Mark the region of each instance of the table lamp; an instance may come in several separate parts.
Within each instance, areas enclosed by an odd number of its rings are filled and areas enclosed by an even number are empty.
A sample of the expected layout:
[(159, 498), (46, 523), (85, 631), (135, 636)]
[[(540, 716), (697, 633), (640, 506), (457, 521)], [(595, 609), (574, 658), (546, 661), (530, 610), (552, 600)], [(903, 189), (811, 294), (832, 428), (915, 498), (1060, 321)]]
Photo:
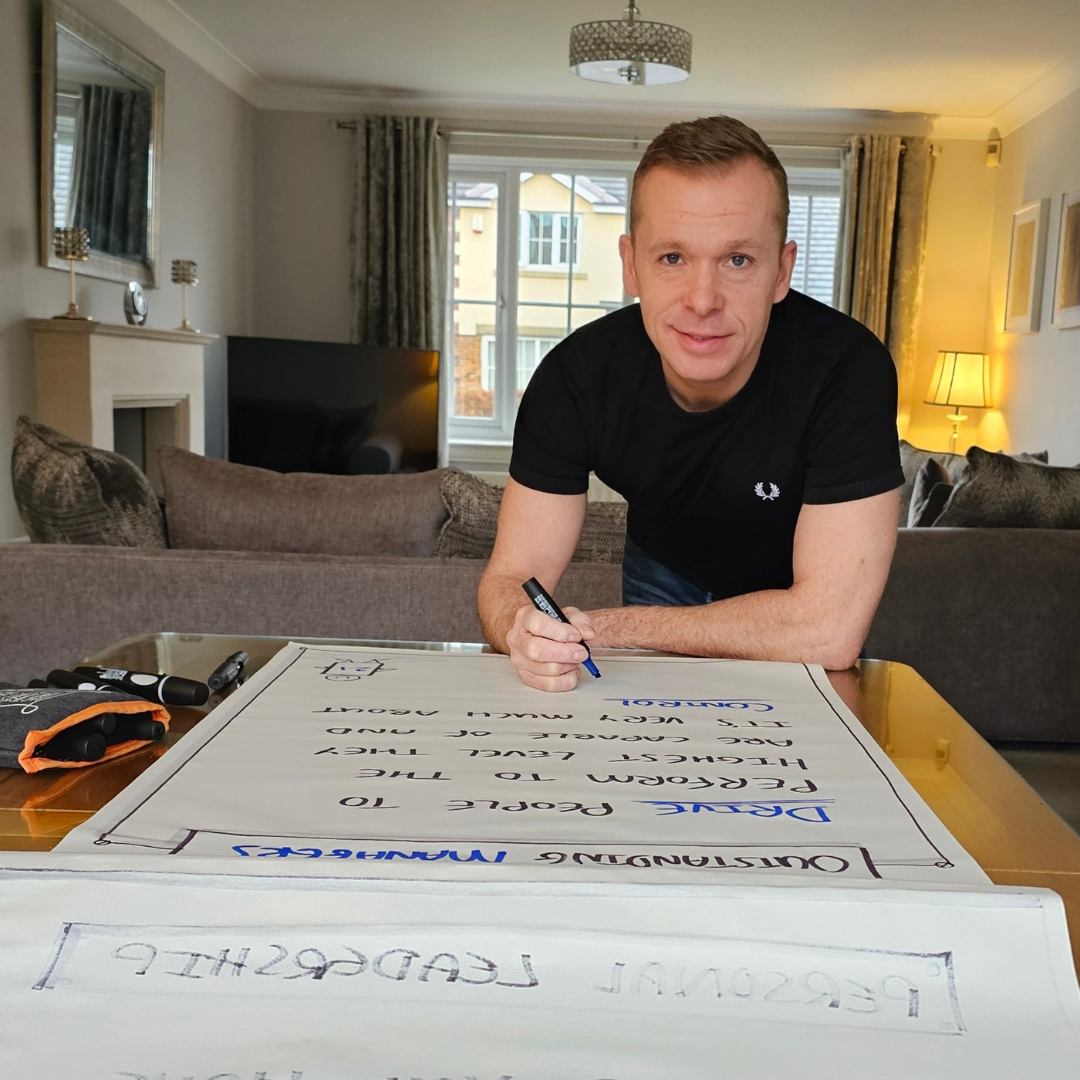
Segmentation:
[(92, 322), (92, 317), (80, 314), (76, 299), (76, 291), (74, 267), (74, 261), (87, 261), (89, 256), (89, 238), (87, 229), (83, 227), (56, 227), (54, 231), (54, 252), (57, 257), (68, 260), (70, 276), (70, 300), (67, 312), (53, 318), (79, 319)]
[(986, 408), (990, 403), (988, 354), (979, 352), (939, 351), (933, 375), (924, 402), (930, 404), (952, 406), (955, 410), (946, 418), (952, 422), (950, 449), (954, 454), (958, 452), (959, 424), (969, 418), (958, 410), (963, 407)]
[(173, 283), (183, 285), (183, 321), (178, 329), (195, 333), (200, 333), (191, 326), (188, 315), (188, 286), (198, 286), (197, 267), (195, 261), (183, 259), (173, 259), (171, 266), (171, 278)]

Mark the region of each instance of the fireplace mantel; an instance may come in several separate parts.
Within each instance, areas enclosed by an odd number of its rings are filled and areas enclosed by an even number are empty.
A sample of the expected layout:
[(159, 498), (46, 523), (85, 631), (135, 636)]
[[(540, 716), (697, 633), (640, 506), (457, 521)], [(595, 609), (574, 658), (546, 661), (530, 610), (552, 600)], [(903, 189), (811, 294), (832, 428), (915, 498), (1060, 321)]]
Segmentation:
[(155, 418), (147, 427), (146, 470), (157, 487), (156, 446), (165, 443), (204, 454), (204, 348), (216, 335), (66, 319), (30, 319), (34, 343), (40, 421), (80, 441), (107, 450), (114, 450), (113, 410), (120, 408), (144, 408)]

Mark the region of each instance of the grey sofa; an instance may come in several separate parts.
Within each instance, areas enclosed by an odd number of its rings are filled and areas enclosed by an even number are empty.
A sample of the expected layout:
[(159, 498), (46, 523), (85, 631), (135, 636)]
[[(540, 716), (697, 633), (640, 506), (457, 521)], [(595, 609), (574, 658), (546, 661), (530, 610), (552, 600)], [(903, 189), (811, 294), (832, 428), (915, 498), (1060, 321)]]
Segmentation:
[[(474, 595), (484, 564), (482, 560), (79, 546), (56, 544), (0, 544), (0, 680), (23, 682), (136, 633), (160, 631), (409, 639), (481, 640)], [(866, 645), (865, 655), (909, 663), (989, 739), (1080, 742), (1080, 531), (997, 529), (901, 529), (895, 561)], [(573, 563), (559, 588), (559, 598), (585, 608), (617, 605), (620, 598), (620, 570), (615, 564)]]

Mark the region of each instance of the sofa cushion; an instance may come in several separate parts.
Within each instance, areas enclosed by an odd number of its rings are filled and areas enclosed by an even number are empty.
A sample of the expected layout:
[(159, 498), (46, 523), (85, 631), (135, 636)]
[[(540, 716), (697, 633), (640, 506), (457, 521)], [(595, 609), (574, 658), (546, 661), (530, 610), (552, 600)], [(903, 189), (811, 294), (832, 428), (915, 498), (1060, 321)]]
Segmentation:
[(952, 490), (953, 485), (950, 476), (943, 466), (931, 457), (923, 465), (916, 476), (911, 498), (909, 515), (907, 523), (908, 527), (923, 527), (930, 526), (941, 512)]
[(447, 514), (439, 492), (439, 471), (410, 474), (340, 476), (306, 473), (282, 473), (204, 457), (171, 447), (159, 449), (159, 463), (165, 488), (170, 547), (190, 549), (429, 557), (435, 553), (436, 538)]
[(18, 417), (12, 457), (12, 477), (16, 503), (31, 540), (40, 543), (62, 543), (154, 548), (166, 548), (165, 526), (158, 499), (147, 477), (125, 456), (88, 446), (25, 416)]
[[(440, 532), (436, 552), (437, 557), (485, 559), (490, 557), (494, 544), (503, 489), (461, 470), (450, 468), (443, 471), (440, 488), (449, 516)], [(587, 506), (581, 537), (572, 561), (585, 562), (616, 563), (621, 562), (625, 538), (626, 504), (619, 502), (589, 502)]]
[[(927, 460), (934, 460), (944, 468), (951, 482), (955, 482), (958, 473), (965, 463), (964, 455), (946, 452), (935, 452), (919, 449), (901, 438), (900, 443), (901, 462), (906, 482), (901, 489), (898, 525), (902, 527), (908, 524), (910, 515), (910, 506), (916, 477)], [(1046, 463), (1048, 459), (1047, 451), (1013, 454), (1015, 460)]]
[(1042, 464), (1020, 461), (1003, 454), (993, 454), (973, 446), (967, 453), (965, 466), (958, 474), (954, 488), (942, 512), (933, 524), (938, 527), (1053, 528), (1080, 529), (1080, 468), (1057, 468)]

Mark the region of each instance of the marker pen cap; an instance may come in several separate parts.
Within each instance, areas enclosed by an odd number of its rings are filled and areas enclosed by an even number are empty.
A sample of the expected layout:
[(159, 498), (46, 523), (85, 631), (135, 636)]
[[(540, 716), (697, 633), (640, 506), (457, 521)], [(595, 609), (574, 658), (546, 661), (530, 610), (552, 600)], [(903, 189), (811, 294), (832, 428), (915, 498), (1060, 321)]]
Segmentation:
[(81, 727), (85, 724), (88, 731), (95, 731), (105, 736), (111, 736), (117, 725), (117, 715), (110, 713), (102, 713), (83, 721), (75, 727)]
[(166, 732), (165, 725), (161, 722), (144, 715), (122, 715), (117, 717), (117, 723), (114, 731), (108, 736), (107, 743), (111, 745), (131, 740), (144, 740), (157, 741), (163, 738)]
[(47, 757), (56, 760), (85, 761), (97, 761), (103, 756), (106, 748), (106, 737), (99, 732), (69, 729), (59, 733), (46, 743), (39, 747), (37, 756)]
[(208, 678), (209, 687), (213, 690), (221, 690), (238, 679), (249, 660), (249, 656), (245, 651), (241, 650), (228, 657)]

